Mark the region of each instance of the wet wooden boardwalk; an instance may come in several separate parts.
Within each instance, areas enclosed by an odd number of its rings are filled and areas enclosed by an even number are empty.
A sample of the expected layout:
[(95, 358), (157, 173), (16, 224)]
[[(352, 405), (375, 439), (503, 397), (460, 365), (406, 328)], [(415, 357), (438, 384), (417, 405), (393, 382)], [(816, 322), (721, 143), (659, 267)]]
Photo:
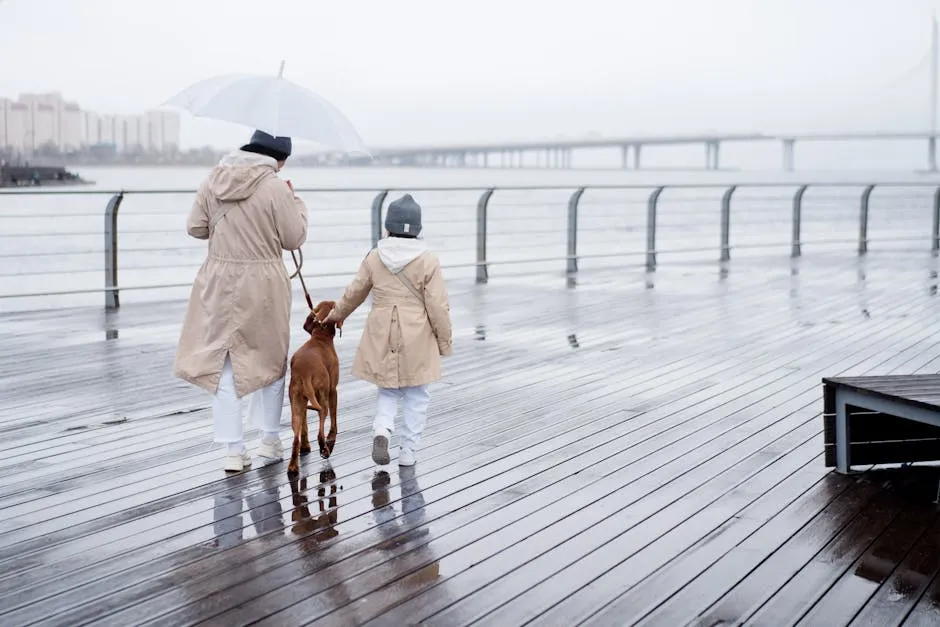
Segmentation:
[[(940, 618), (940, 510), (933, 504), (939, 472), (928, 467), (837, 476), (823, 466), (822, 376), (937, 372), (940, 367), (940, 315), (934, 259), (880, 254), (859, 265), (849, 257), (805, 260), (801, 267), (752, 261), (723, 275), (714, 266), (662, 268), (650, 281), (634, 271), (584, 277), (577, 289), (566, 289), (559, 277), (503, 280), (484, 287), (452, 284), (456, 347), (444, 381), (433, 388), (432, 415), (416, 469), (377, 474), (368, 457), (373, 389), (346, 377), (340, 387), (340, 439), (330, 464), (308, 456), (297, 484), (287, 481), (285, 461), (226, 478), (211, 437), (207, 397), (170, 376), (182, 303), (136, 306), (114, 313), (63, 310), (0, 317), (0, 625), (493, 625), (935, 625)], [(347, 371), (363, 317), (357, 313), (337, 344)]]

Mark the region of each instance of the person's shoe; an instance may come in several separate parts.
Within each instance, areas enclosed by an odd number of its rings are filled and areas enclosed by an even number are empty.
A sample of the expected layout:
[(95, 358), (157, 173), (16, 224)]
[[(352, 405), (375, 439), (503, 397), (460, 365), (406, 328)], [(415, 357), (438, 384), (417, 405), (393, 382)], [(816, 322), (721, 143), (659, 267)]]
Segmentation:
[(388, 449), (389, 445), (389, 434), (385, 431), (376, 431), (373, 441), (372, 458), (377, 465), (386, 465), (390, 463), (390, 458)]
[(399, 454), (399, 466), (405, 467), (409, 467), (413, 466), (416, 462), (416, 457), (414, 451), (406, 448), (401, 448)]
[(227, 455), (224, 469), (228, 472), (241, 472), (251, 466), (251, 458), (246, 448), (241, 454), (235, 454)]
[(269, 440), (266, 438), (262, 438), (258, 450), (258, 455), (264, 458), (278, 460), (283, 460), (283, 442), (279, 439)]

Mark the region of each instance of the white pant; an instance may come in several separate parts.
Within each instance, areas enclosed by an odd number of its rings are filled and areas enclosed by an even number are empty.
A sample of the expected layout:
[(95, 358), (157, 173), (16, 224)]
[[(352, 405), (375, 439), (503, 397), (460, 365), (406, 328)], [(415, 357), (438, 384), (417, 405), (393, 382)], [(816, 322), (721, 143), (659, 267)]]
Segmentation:
[[(214, 440), (218, 443), (237, 444), (243, 442), (243, 419), (244, 399), (237, 396), (234, 374), (230, 358), (227, 354), (223, 367), (217, 391), (213, 398), (212, 409), (214, 424)], [(286, 381), (282, 378), (256, 391), (249, 395), (248, 417), (251, 424), (262, 431), (262, 434), (272, 436), (279, 433)]]
[(400, 439), (400, 445), (402, 449), (416, 450), (426, 423), (428, 406), (430, 401), (430, 396), (427, 385), (410, 387), (396, 388), (379, 388), (376, 414), (373, 427), (374, 432), (386, 431), (390, 434), (394, 432), (399, 400), (403, 400), (403, 421)]

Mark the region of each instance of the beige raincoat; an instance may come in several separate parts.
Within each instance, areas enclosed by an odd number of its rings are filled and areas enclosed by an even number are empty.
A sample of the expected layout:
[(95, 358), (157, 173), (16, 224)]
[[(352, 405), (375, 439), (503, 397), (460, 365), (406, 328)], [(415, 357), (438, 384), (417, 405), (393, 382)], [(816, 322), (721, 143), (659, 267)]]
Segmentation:
[(290, 280), (282, 259), (282, 250), (298, 249), (305, 241), (307, 233), (307, 210), (305, 205), (277, 175), (277, 163), (272, 157), (236, 150), (224, 158), (211, 172), (199, 189), (187, 223), (187, 232), (194, 238), (208, 240), (208, 254), (195, 279), (177, 349), (174, 369), (175, 375), (212, 393), (216, 392), (226, 354), (231, 356), (237, 394), (242, 397), (285, 376), (289, 344), (291, 293)]
[[(452, 332), (447, 291), (437, 256), (426, 251), (423, 240), (386, 237), (362, 262), (356, 276), (335, 308), (336, 314), (342, 321), (350, 314), (372, 293), (373, 302), (354, 361), (352, 375), (384, 388), (396, 388), (422, 385), (441, 379), (441, 356), (452, 355)], [(426, 305), (397, 277), (400, 273), (423, 298)]]

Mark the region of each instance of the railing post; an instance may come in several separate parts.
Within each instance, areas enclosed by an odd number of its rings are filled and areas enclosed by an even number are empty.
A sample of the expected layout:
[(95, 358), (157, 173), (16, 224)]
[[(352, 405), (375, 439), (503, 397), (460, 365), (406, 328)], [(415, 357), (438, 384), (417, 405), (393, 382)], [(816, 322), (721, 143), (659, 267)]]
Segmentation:
[(665, 187), (661, 186), (653, 191), (648, 199), (646, 233), (647, 238), (646, 245), (646, 270), (649, 272), (655, 271), (657, 263), (656, 254), (656, 230), (657, 208), (658, 200)]
[(107, 205), (105, 214), (104, 235), (105, 265), (105, 302), (106, 310), (117, 310), (120, 306), (118, 287), (118, 231), (117, 224), (118, 212), (123, 200), (123, 191), (112, 196)]
[(477, 208), (477, 247), (476, 284), (486, 284), (488, 280), (487, 253), (486, 249), (487, 245), (487, 226), (488, 222), (487, 218), (489, 201), (495, 190), (491, 188), (487, 190), (483, 193), (478, 201)]
[(737, 187), (738, 186), (731, 186), (725, 192), (722, 198), (721, 207), (721, 252), (720, 259), (722, 262), (730, 260), (730, 210), (731, 198)]
[(859, 235), (858, 244), (858, 255), (865, 255), (868, 251), (868, 230), (869, 212), (870, 196), (877, 185), (868, 185), (862, 193), (860, 208)]
[(940, 249), (940, 187), (934, 192), (933, 207), (933, 219), (931, 237), (931, 248), (932, 252), (937, 253)]
[(388, 190), (383, 190), (377, 194), (373, 200), (371, 207), (372, 246), (374, 249), (382, 237), (383, 228), (382, 221), (382, 210), (388, 194)]
[(578, 208), (580, 199), (586, 189), (583, 187), (576, 190), (571, 196), (568, 205), (567, 259), (566, 270), (569, 276), (578, 273), (577, 245), (578, 225)]
[(801, 256), (801, 226), (802, 204), (803, 197), (809, 186), (804, 185), (799, 188), (794, 196), (793, 202), (792, 227), (791, 258), (796, 258)]

